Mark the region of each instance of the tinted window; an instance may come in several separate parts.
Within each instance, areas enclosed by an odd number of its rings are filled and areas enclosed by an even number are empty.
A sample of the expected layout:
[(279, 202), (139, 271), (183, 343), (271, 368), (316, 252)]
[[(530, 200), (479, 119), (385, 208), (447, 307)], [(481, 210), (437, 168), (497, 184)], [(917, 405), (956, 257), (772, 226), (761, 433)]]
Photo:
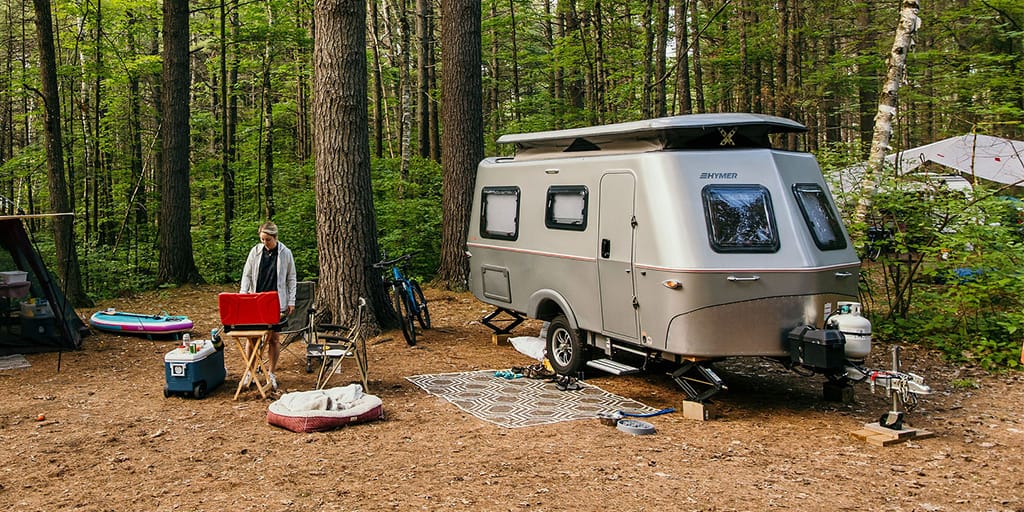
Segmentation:
[(702, 192), (705, 213), (711, 246), (717, 252), (776, 252), (780, 246), (769, 192), (763, 187), (755, 185), (712, 185), (704, 188)]
[(553, 186), (548, 189), (545, 216), (545, 223), (548, 228), (582, 231), (586, 229), (588, 201), (588, 192), (586, 186)]
[(797, 184), (792, 187), (806, 224), (818, 248), (822, 250), (833, 250), (847, 248), (847, 243), (842, 231), (838, 216), (831, 206), (823, 189), (818, 184)]
[(481, 219), (480, 228), (482, 237), (510, 240), (515, 240), (518, 235), (519, 204), (520, 194), (518, 187), (484, 187), (481, 194)]

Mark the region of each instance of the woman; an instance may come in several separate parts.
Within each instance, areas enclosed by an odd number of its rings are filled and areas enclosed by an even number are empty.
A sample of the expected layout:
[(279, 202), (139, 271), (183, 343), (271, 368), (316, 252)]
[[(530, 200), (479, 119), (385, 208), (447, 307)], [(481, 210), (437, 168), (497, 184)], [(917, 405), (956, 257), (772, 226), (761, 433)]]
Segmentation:
[[(294, 259), (291, 251), (282, 243), (278, 241), (278, 227), (272, 222), (268, 221), (259, 228), (260, 243), (253, 247), (246, 260), (241, 281), (240, 293), (256, 293), (270, 291), (276, 291), (278, 295), (282, 322), (294, 312), (296, 296), (296, 275)], [(279, 389), (275, 373), (280, 353), (279, 335), (275, 330), (267, 339), (269, 361), (268, 370), (268, 381), (274, 390)], [(243, 377), (243, 383), (247, 386), (252, 383), (251, 376), (248, 372)]]

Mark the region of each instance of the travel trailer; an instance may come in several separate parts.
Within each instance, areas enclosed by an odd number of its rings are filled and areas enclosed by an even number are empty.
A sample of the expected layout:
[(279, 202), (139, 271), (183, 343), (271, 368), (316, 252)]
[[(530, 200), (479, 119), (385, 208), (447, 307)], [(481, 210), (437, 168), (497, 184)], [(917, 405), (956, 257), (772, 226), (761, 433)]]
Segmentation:
[[(724, 386), (706, 363), (733, 356), (764, 356), (842, 379), (848, 362), (862, 361), (870, 349), (870, 323), (859, 316), (858, 293), (859, 260), (812, 154), (776, 149), (770, 144), (772, 135), (804, 132), (807, 128), (791, 120), (765, 115), (732, 113), (688, 115), (593, 127), (501, 136), (497, 143), (515, 145), (515, 156), (483, 159), (477, 170), (467, 247), (470, 289), (478, 299), (496, 307), (487, 324), (498, 313), (547, 321), (547, 357), (556, 372), (569, 376), (589, 366), (617, 374), (634, 372), (651, 362), (664, 360), (680, 364), (673, 376), (692, 399), (703, 400)], [(844, 334), (838, 323), (859, 326)]]

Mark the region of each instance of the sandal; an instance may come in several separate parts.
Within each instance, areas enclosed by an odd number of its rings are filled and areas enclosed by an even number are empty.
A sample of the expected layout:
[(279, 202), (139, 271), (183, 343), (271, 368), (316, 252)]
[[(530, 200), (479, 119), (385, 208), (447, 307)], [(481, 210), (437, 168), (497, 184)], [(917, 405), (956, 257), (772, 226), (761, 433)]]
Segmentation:
[(543, 380), (549, 380), (556, 377), (555, 373), (548, 370), (540, 363), (538, 363), (522, 369), (522, 375), (527, 378)]

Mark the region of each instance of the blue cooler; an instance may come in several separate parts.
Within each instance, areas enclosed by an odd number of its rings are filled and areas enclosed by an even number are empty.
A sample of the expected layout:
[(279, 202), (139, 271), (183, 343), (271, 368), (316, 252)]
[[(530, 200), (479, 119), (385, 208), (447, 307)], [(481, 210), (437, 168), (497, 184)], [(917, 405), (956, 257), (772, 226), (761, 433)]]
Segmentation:
[(208, 393), (225, 381), (226, 373), (223, 350), (217, 350), (211, 340), (197, 340), (184, 347), (177, 348), (167, 353), (164, 357), (166, 386), (164, 390), (164, 396), (168, 397), (173, 394), (190, 395), (198, 399), (204, 398)]

